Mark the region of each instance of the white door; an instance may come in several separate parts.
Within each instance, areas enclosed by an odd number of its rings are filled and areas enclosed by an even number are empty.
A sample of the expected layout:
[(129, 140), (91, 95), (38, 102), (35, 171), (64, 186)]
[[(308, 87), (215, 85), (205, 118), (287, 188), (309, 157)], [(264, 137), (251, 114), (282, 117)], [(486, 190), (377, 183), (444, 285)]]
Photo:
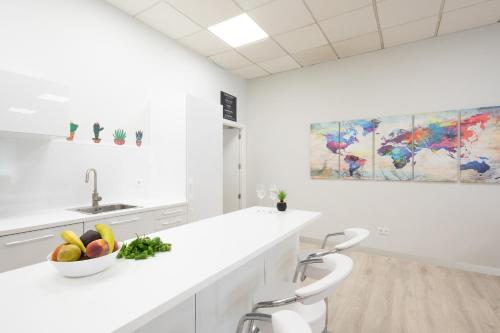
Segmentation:
[(240, 129), (228, 127), (224, 127), (223, 132), (223, 209), (224, 213), (227, 213), (241, 209), (240, 172)]
[(222, 186), (223, 182), (222, 149), (222, 106), (216, 106), (196, 98), (188, 95), (186, 103), (187, 145), (187, 185), (188, 207), (188, 221), (191, 222), (222, 214), (223, 201), (222, 196), (223, 191)]

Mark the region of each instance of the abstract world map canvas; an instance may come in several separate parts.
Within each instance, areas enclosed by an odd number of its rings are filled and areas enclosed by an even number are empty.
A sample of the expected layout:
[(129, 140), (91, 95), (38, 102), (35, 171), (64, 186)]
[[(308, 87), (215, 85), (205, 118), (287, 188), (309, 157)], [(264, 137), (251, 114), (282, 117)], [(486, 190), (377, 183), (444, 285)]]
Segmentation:
[(481, 108), (461, 111), (461, 146), (460, 173), (461, 181), (466, 182), (477, 182), (500, 183), (500, 107), (490, 107), (486, 108)]
[(339, 122), (328, 122), (326, 123), (317, 123), (311, 124), (310, 133), (310, 174), (313, 179), (335, 179), (339, 178)]
[(375, 133), (375, 178), (378, 180), (411, 180), (413, 171), (412, 166), (413, 149), (412, 148), (412, 127), (413, 117), (410, 115), (404, 115), (400, 116), (393, 116), (377, 118), (378, 122), (378, 126)]
[(377, 125), (377, 120), (358, 119), (360, 120), (344, 121), (340, 123), (340, 141), (339, 145), (340, 159), (340, 176), (345, 179), (373, 179), (373, 135)]
[(363, 179), (443, 182), (496, 183), (500, 184), (500, 106), (410, 115), (393, 116), (337, 122), (328, 122), (311, 124), (310, 141), (310, 173), (312, 178), (323, 179)]
[(439, 112), (415, 115), (414, 120), (414, 180), (421, 181), (452, 182), (458, 180), (457, 164), (458, 152), (458, 112), (454, 111)]

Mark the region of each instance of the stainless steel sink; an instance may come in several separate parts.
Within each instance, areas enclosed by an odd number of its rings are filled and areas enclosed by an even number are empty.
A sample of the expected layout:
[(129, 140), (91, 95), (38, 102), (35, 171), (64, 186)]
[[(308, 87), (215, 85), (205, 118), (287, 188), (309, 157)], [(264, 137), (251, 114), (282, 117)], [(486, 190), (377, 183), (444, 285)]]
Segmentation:
[(137, 208), (138, 206), (122, 204), (112, 204), (108, 205), (104, 205), (96, 207), (86, 207), (71, 209), (69, 210), (75, 211), (86, 214), (98, 214), (108, 212), (133, 208)]

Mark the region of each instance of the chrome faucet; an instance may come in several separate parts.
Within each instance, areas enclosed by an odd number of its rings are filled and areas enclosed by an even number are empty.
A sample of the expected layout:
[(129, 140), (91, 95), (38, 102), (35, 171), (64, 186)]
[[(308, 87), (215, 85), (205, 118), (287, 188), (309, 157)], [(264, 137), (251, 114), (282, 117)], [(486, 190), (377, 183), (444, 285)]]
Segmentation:
[(92, 195), (92, 207), (97, 208), (98, 208), (98, 202), (102, 200), (102, 197), (100, 197), (97, 191), (97, 172), (95, 169), (91, 168), (86, 171), (86, 175), (85, 182), (88, 183), (89, 181), (89, 177), (91, 172), (93, 172), (94, 176), (94, 187)]

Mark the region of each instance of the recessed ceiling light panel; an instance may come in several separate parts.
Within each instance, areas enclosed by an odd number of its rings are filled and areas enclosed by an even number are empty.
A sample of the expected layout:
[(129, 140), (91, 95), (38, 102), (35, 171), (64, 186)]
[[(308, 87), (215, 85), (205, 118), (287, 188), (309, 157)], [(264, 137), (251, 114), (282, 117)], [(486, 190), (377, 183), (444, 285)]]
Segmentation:
[(67, 97), (57, 95), (46, 93), (45, 94), (39, 95), (38, 98), (40, 99), (57, 102), (60, 103), (64, 103), (69, 101), (69, 98)]
[(263, 39), (268, 37), (268, 34), (261, 28), (246, 14), (242, 14), (212, 26), (207, 29), (231, 46), (235, 48), (255, 41)]
[(25, 114), (34, 114), (38, 111), (35, 110), (23, 108), (17, 107), (12, 107), (8, 108), (8, 111), (16, 113)]

